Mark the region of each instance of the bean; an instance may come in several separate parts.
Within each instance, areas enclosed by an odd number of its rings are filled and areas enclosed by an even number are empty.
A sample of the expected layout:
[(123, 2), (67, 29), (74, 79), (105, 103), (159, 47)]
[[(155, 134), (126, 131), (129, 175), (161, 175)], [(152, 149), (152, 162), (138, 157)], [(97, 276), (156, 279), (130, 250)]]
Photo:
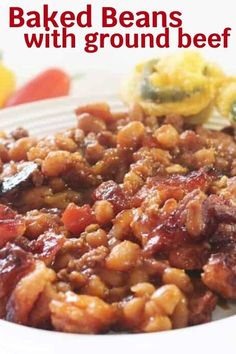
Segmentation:
[(109, 269), (124, 272), (129, 270), (136, 266), (137, 263), (139, 258), (140, 252), (140, 247), (136, 244), (132, 242), (128, 241), (124, 241), (112, 248), (111, 252), (107, 258), (106, 263), (106, 267)]
[(136, 121), (129, 123), (122, 128), (121, 129), (118, 133), (117, 138), (117, 144), (122, 148), (137, 148), (138, 146), (141, 142), (143, 138), (145, 133), (145, 129), (144, 125), (140, 122)]
[(163, 125), (154, 132), (154, 135), (157, 140), (162, 146), (162, 147), (167, 149), (171, 149), (177, 146), (179, 142), (179, 135), (177, 131), (173, 126), (169, 124), (164, 124), (166, 125)]

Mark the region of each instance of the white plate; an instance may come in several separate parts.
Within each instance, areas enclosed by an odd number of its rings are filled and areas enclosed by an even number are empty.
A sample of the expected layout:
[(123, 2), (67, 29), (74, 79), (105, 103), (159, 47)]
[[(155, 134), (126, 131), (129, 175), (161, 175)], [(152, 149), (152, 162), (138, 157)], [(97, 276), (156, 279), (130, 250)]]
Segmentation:
[[(212, 353), (223, 353), (230, 354), (236, 353), (235, 329), (236, 327), (236, 306), (232, 304), (227, 310), (217, 309), (214, 314), (214, 322), (207, 324), (184, 329), (166, 332), (149, 334), (137, 334), (99, 335), (95, 336), (91, 335), (79, 335), (59, 333), (33, 329), (17, 325), (4, 321), (0, 321), (0, 354), (48, 354), (83, 353), (101, 353), (105, 354), (109, 353), (116, 354), (131, 352), (136, 354), (156, 352), (190, 354), (205, 354), (208, 350)], [(73, 110), (78, 106), (90, 102), (104, 101), (104, 97), (97, 96), (88, 98), (84, 97), (74, 97), (49, 100), (21, 106), (0, 111), (0, 130), (5, 130), (9, 131), (19, 126), (23, 126), (29, 130), (32, 135), (41, 136), (55, 132), (74, 125), (76, 117)], [(105, 101), (109, 102), (114, 110), (123, 109), (122, 105), (116, 98), (105, 96)]]

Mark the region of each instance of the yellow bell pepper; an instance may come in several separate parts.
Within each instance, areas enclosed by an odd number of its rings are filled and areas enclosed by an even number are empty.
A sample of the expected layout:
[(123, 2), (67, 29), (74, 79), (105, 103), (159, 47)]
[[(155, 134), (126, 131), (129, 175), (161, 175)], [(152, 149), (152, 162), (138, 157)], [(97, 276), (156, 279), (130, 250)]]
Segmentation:
[(0, 108), (2, 108), (7, 100), (11, 95), (14, 91), (16, 86), (16, 81), (14, 73), (4, 65), (0, 58)]

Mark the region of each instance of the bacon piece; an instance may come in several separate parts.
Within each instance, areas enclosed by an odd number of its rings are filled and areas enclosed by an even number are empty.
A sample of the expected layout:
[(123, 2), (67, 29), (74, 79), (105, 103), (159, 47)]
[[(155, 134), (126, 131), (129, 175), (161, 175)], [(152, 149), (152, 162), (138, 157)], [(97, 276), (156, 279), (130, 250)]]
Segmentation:
[(185, 175), (174, 174), (166, 178), (162, 178), (156, 177), (150, 178), (151, 185), (156, 186), (161, 189), (162, 188), (169, 188), (173, 187), (182, 188), (185, 193), (193, 191), (195, 189), (199, 189), (203, 191), (206, 191), (210, 184), (217, 176), (215, 171), (208, 168), (203, 168), (196, 171), (190, 172), (189, 174)]
[(208, 213), (215, 217), (217, 222), (232, 223), (236, 223), (236, 206), (231, 204), (230, 200), (226, 200), (226, 199), (220, 196), (214, 195), (212, 195), (208, 197), (207, 202), (207, 207)]
[[(149, 230), (149, 232), (146, 238), (148, 239), (144, 247), (144, 254), (151, 255), (157, 252), (170, 251), (171, 249), (175, 249), (183, 245), (183, 244), (191, 242), (191, 240), (196, 240), (196, 234), (193, 239), (190, 234), (187, 232), (186, 227), (187, 214), (188, 204), (192, 202), (194, 198), (198, 198), (199, 190), (195, 190), (191, 193), (187, 194), (174, 211), (169, 214), (165, 213), (160, 214), (156, 219), (156, 224), (153, 229), (153, 225)], [(200, 238), (201, 234), (198, 235)]]
[(53, 231), (48, 231), (41, 235), (37, 240), (33, 240), (30, 246), (32, 253), (39, 259), (43, 261), (47, 265), (51, 264), (54, 260), (56, 255), (60, 250), (63, 246), (65, 241), (65, 237), (63, 235), (54, 233)]
[(206, 289), (202, 290), (201, 289), (190, 295), (188, 304), (189, 308), (189, 325), (192, 325), (203, 324), (211, 321), (212, 315), (217, 303), (217, 296), (215, 295), (210, 291)]
[(230, 224), (220, 223), (216, 231), (210, 238), (211, 245), (214, 252), (214, 253), (219, 252), (225, 249), (228, 245), (232, 245), (235, 244), (236, 240), (236, 224)]
[(35, 262), (32, 255), (28, 253), (19, 247), (11, 244), (7, 244), (7, 246), (0, 251), (0, 299), (10, 293), (16, 284), (24, 275), (33, 270)]
[(171, 266), (174, 267), (187, 270), (200, 270), (206, 263), (207, 262), (210, 255), (210, 247), (208, 243), (206, 242), (201, 242), (203, 243), (198, 243), (194, 244), (184, 245), (176, 249), (170, 251), (169, 256), (169, 261)]
[[(210, 253), (210, 244), (216, 250), (230, 242), (235, 242), (236, 238), (236, 230), (233, 226), (236, 222), (236, 206), (232, 205), (230, 201), (218, 195), (211, 195), (207, 197), (197, 189), (186, 195), (174, 211), (169, 214), (161, 212), (154, 220), (148, 217), (143, 217), (144, 221), (134, 222), (135, 230), (140, 230), (144, 248), (144, 254), (151, 255), (160, 252), (169, 252), (170, 262), (174, 266), (186, 269), (201, 269), (203, 265), (207, 262)], [(219, 225), (224, 224), (224, 231), (220, 233)], [(205, 240), (207, 243), (201, 243)], [(194, 208), (191, 207), (194, 203)]]
[(4, 246), (9, 241), (11, 241), (18, 237), (23, 235), (24, 233), (26, 228), (25, 223), (22, 217), (20, 216), (10, 208), (4, 205), (0, 205), (0, 248)]
[(134, 197), (132, 201), (132, 205), (136, 207), (140, 206), (141, 204), (151, 192), (153, 190), (158, 190), (161, 194), (161, 199), (164, 201), (170, 198), (174, 198), (178, 200), (182, 199), (186, 194), (191, 192), (196, 189), (206, 192), (210, 185), (217, 175), (216, 172), (207, 168), (203, 168), (199, 170), (188, 173), (190, 174), (184, 175), (174, 174), (170, 176), (160, 176), (149, 178), (147, 182)]
[(120, 212), (124, 209), (128, 209), (130, 205), (130, 200), (122, 189), (120, 185), (119, 185), (113, 181), (106, 181), (101, 184), (95, 191), (93, 195), (95, 201), (96, 200), (106, 200), (110, 202), (113, 206), (116, 213)]
[(160, 230), (156, 230), (155, 233), (151, 234), (150, 238), (144, 248), (143, 252), (145, 256), (150, 256), (154, 254), (161, 253), (169, 252), (171, 248), (174, 248), (179, 246), (187, 242), (188, 234), (185, 232), (180, 230), (176, 230), (176, 232), (170, 231)]
[(47, 231), (36, 239), (36, 240), (29, 241), (27, 238), (23, 237), (18, 238), (15, 242), (15, 244), (34, 256), (35, 258), (43, 261), (47, 265), (52, 264), (57, 254), (61, 249), (63, 246), (66, 239), (65, 238), (62, 234), (58, 234), (53, 231)]
[[(204, 223), (205, 225), (205, 229), (204, 233), (208, 236), (210, 243), (215, 247), (216, 247), (221, 238), (222, 243), (228, 242), (233, 239), (233, 226), (236, 222), (236, 206), (232, 204), (230, 200), (228, 200), (221, 196), (215, 195), (211, 195), (204, 201), (202, 210)], [(224, 224), (224, 233), (227, 229), (227, 232), (223, 235), (221, 230), (220, 232), (219, 225)]]
[(220, 252), (212, 255), (209, 261), (203, 268), (204, 271), (202, 275), (202, 279), (205, 285), (212, 290), (218, 293), (223, 297), (227, 299), (231, 299), (236, 300), (236, 247), (231, 245), (229, 251), (225, 250), (224, 252)]

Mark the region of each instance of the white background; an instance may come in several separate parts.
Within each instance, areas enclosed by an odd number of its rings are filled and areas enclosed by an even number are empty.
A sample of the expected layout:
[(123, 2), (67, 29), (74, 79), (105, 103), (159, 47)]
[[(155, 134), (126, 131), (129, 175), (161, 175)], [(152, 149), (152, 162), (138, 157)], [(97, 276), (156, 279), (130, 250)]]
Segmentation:
[[(178, 10), (183, 13), (183, 26), (185, 31), (193, 34), (200, 32), (208, 34), (215, 32), (221, 33), (225, 27), (233, 27), (229, 49), (217, 49), (205, 48), (201, 51), (208, 57), (222, 64), (226, 71), (236, 74), (236, 21), (235, 0), (229, 0), (142, 0), (93, 0), (89, 1), (81, 0), (17, 0), (1, 0), (0, 11), (0, 48), (3, 52), (5, 61), (17, 74), (20, 80), (30, 76), (49, 66), (61, 66), (73, 75), (79, 73), (87, 73), (80, 90), (106, 91), (108, 87), (112, 89), (118, 87), (120, 78), (130, 70), (132, 66), (143, 58), (162, 55), (167, 49), (129, 49), (125, 48), (119, 49), (108, 48), (99, 50), (96, 54), (85, 54), (82, 44), (76, 49), (28, 49), (24, 43), (23, 34), (27, 28), (9, 29), (9, 6), (20, 6), (26, 10), (41, 10), (43, 3), (49, 4), (50, 8), (61, 11), (70, 10), (77, 12), (84, 9), (87, 3), (91, 3), (93, 7), (93, 29), (88, 29), (84, 31), (102, 31), (109, 32), (110, 29), (101, 29), (101, 6), (115, 6), (119, 11), (124, 10), (138, 11), (143, 10), (169, 11)], [(125, 32), (137, 31), (137, 29), (123, 29), (118, 27), (110, 31)], [(83, 38), (84, 30), (77, 29), (79, 37)], [(172, 42), (171, 52), (176, 51), (176, 44)]]

